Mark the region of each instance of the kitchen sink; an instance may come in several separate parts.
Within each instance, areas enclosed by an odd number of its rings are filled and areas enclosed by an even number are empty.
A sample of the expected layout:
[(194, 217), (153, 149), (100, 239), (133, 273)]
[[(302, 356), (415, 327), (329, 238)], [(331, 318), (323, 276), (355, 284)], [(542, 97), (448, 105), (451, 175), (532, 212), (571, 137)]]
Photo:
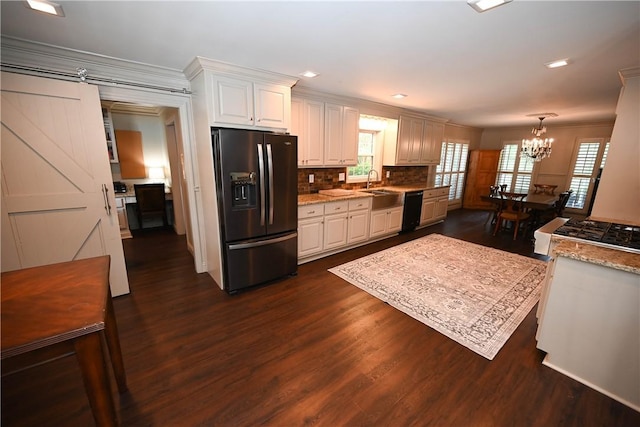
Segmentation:
[(374, 195), (373, 196), (372, 205), (372, 210), (376, 210), (383, 209), (396, 206), (401, 206), (403, 201), (402, 193), (381, 189), (369, 189), (365, 190), (359, 190), (362, 192)]

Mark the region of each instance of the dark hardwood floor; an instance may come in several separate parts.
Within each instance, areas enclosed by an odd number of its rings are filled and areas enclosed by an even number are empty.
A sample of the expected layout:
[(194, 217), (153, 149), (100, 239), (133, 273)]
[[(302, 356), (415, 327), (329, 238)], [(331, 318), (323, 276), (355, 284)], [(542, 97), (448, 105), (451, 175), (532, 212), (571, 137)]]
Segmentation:
[[(184, 238), (167, 231), (147, 231), (124, 243), (132, 293), (114, 300), (129, 388), (129, 393), (118, 396), (113, 385), (118, 415), (123, 426), (512, 426), (640, 426), (640, 414), (600, 393), (542, 365), (543, 353), (535, 348), (535, 307), (491, 362), (326, 271), (331, 267), (430, 233), (438, 233), (533, 257), (531, 241), (522, 238), (514, 242), (509, 231), (493, 237), (485, 221), (487, 212), (451, 211), (446, 222), (302, 265), (297, 276), (233, 296), (223, 293), (207, 274), (196, 274)], [(2, 378), (2, 426), (86, 426), (94, 424), (78, 368), (72, 356)]]

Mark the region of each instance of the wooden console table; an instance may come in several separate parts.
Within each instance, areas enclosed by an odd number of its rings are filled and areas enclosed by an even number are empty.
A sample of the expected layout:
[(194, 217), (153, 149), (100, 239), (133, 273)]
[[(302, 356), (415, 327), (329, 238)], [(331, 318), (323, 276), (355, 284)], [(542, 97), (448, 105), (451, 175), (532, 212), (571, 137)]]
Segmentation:
[(75, 352), (81, 371), (90, 404), (97, 426), (113, 426), (118, 424), (103, 347), (103, 336), (107, 345), (118, 389), (121, 393), (128, 390), (109, 284), (110, 256), (98, 257), (12, 271), (1, 274), (1, 356), (3, 367), (3, 374), (17, 368), (21, 369), (63, 355)]

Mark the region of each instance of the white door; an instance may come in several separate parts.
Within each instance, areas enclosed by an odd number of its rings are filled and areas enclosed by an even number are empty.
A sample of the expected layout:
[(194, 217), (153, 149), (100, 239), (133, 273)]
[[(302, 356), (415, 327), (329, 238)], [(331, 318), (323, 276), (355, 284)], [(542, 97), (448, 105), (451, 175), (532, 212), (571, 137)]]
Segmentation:
[(345, 106), (343, 110), (343, 125), (342, 148), (342, 156), (343, 164), (353, 166), (357, 165), (358, 161), (359, 122), (359, 110), (357, 109)]
[(343, 160), (342, 156), (343, 134), (343, 106), (327, 103), (325, 106), (325, 111), (324, 115), (325, 119), (324, 140), (325, 140), (324, 151), (324, 165), (341, 165)]
[(250, 126), (254, 125), (253, 111), (254, 107), (253, 90), (253, 86), (251, 82), (242, 80), (219, 77), (213, 77), (213, 83), (215, 104), (214, 107), (214, 122), (221, 123), (236, 124)]
[(331, 249), (343, 246), (345, 246), (347, 241), (347, 213), (343, 214), (324, 216), (324, 249)]
[(111, 257), (110, 283), (113, 296), (127, 294), (129, 290), (109, 161), (97, 86), (8, 73), (2, 73), (1, 88), (2, 134), (2, 240), (1, 269), (7, 271), (109, 254)]

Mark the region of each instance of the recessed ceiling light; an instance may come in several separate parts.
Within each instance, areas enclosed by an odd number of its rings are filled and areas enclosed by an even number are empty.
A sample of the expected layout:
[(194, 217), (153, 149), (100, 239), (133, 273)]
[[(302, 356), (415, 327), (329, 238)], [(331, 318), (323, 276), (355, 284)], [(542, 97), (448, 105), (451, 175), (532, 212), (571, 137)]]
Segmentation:
[(319, 74), (309, 70), (299, 74), (302, 76), (309, 78), (313, 78), (319, 75)]
[(545, 62), (545, 66), (548, 68), (555, 68), (562, 67), (568, 65), (568, 59), (563, 59), (554, 61), (546, 63)]
[(33, 10), (57, 16), (63, 17), (65, 16), (64, 12), (62, 8), (59, 4), (55, 3), (45, 0), (28, 0), (23, 2), (25, 6)]
[(480, 13), (498, 6), (511, 2), (513, 0), (468, 0), (467, 3), (478, 12)]
[(401, 99), (407, 97), (408, 95), (400, 93), (395, 93), (397, 94), (393, 94), (392, 97), (396, 99)]

